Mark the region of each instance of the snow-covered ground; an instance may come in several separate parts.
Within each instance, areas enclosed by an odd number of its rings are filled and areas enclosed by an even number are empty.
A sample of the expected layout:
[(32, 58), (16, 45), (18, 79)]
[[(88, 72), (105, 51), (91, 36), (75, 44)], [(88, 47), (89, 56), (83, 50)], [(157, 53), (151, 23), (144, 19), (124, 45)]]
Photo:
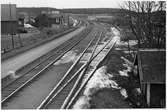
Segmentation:
[[(74, 104), (73, 108), (76, 109), (85, 109), (90, 107), (90, 103), (89, 102), (91, 98), (92, 95), (101, 89), (106, 88), (108, 88), (121, 89), (123, 95), (127, 95), (125, 91), (123, 91), (114, 80), (112, 80), (113, 75), (107, 73), (107, 66), (103, 66), (97, 70), (96, 71), (92, 77), (88, 82), (86, 86), (84, 91), (83, 96), (80, 97), (78, 101)], [(118, 41), (118, 43), (120, 39), (118, 35), (119, 35), (119, 33), (115, 28), (111, 28), (111, 34), (109, 31), (104, 37), (98, 46), (96, 50), (95, 54), (106, 44), (110, 37), (112, 40), (102, 52), (93, 60), (91, 64), (90, 63), (91, 68), (88, 73), (89, 74), (97, 64), (105, 55), (106, 54), (108, 49), (112, 46), (113, 42)], [(87, 53), (85, 56), (82, 60), (84, 61), (84, 59), (86, 60), (88, 56), (90, 56), (91, 53)], [(116, 35), (112, 38), (112, 34), (112, 31), (114, 34), (114, 35)]]
[[(119, 91), (121, 96), (125, 99), (128, 97), (128, 94), (126, 89), (118, 85), (114, 78), (115, 76), (115, 74), (109, 73), (107, 73), (107, 65), (105, 65), (96, 70), (96, 71), (92, 77), (88, 82), (81, 97), (76, 102), (73, 106), (73, 109), (89, 109), (91, 107), (91, 103), (90, 103), (93, 96), (96, 93), (100, 90), (102, 90), (106, 88), (111, 88)], [(118, 75), (126, 77), (130, 77), (129, 76), (128, 72), (132, 71), (133, 66), (131, 61), (122, 56), (121, 58), (123, 61), (122, 67), (126, 68), (122, 70), (118, 70)], [(115, 28), (111, 28), (111, 32), (112, 31), (111, 35), (114, 34), (113, 41), (117, 40), (117, 45), (128, 45), (124, 42), (121, 42), (120, 39), (120, 32)], [(96, 62), (100, 60), (97, 58), (94, 63), (91, 64), (92, 68), (94, 67)], [(130, 41), (130, 45), (136, 45), (136, 42), (134, 41)], [(99, 45), (98, 48), (99, 49), (105, 42), (102, 42), (102, 45)], [(104, 56), (105, 51), (104, 53), (102, 53), (100, 57)], [(141, 90), (137, 89), (135, 90), (141, 92), (139, 91)], [(110, 33), (107, 33), (107, 37), (108, 35)], [(90, 73), (92, 69), (88, 72)]]
[(111, 79), (115, 76), (114, 75), (107, 73), (107, 66), (103, 66), (101, 67), (97, 70), (96, 71), (92, 77), (88, 82), (83, 93), (83, 94), (74, 105), (73, 108), (74, 109), (86, 109), (90, 108), (91, 104), (90, 106), (90, 101), (92, 97), (96, 92), (105, 88), (111, 88), (115, 89), (120, 90), (120, 94), (125, 98), (129, 97), (128, 96), (126, 89), (123, 88), (118, 85), (115, 80)]
[(102, 67), (97, 70), (96, 71), (92, 77), (88, 82), (88, 83), (85, 88), (83, 95), (83, 96), (80, 97), (78, 101), (74, 104), (73, 109), (86, 109), (90, 107), (90, 103), (89, 102), (91, 98), (91, 96), (99, 90), (103, 88), (110, 88), (112, 87), (116, 89), (119, 89), (118, 84), (114, 81), (109, 79), (113, 77), (113, 76), (107, 73), (106, 72), (106, 68), (108, 67), (104, 66)]
[(129, 72), (133, 71), (132, 70), (133, 65), (132, 62), (131, 62), (127, 59), (125, 57), (121, 57), (122, 60), (124, 60), (123, 66), (127, 69), (121, 70), (119, 72), (121, 76), (127, 76), (128, 77), (129, 76), (128, 73)]

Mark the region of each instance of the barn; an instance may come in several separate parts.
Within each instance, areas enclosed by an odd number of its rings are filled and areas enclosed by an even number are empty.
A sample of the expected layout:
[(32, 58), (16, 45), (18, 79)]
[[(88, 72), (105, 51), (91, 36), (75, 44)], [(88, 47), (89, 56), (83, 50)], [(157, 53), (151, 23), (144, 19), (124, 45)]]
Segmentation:
[(139, 50), (135, 59), (135, 60), (134, 64), (137, 66), (138, 70), (138, 74), (140, 81), (141, 90), (145, 101), (146, 103), (146, 107), (153, 108), (164, 108), (166, 103), (166, 73), (165, 69), (166, 65), (166, 53), (165, 49), (139, 49)]

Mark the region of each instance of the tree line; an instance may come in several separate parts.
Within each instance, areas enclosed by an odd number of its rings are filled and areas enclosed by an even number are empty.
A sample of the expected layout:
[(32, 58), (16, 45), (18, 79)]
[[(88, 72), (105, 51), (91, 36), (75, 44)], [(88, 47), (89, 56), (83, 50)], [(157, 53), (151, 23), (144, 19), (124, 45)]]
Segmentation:
[(138, 41), (138, 47), (153, 48), (165, 48), (166, 32), (165, 25), (166, 27), (166, 2), (164, 1), (125, 1), (121, 7), (123, 9), (127, 10), (128, 12), (125, 18), (128, 23), (130, 28), (132, 32), (135, 36)]

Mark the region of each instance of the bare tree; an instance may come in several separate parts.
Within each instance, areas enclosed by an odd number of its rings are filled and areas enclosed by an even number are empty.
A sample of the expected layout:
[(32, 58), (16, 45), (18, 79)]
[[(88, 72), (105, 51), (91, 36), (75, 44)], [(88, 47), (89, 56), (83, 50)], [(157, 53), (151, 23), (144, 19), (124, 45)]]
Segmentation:
[(165, 47), (165, 23), (166, 25), (165, 16), (165, 11), (164, 11), (166, 7), (165, 6), (166, 2), (164, 1), (154, 2), (156, 1), (125, 1), (122, 7), (124, 9), (128, 10), (128, 19), (129, 25), (133, 33), (138, 41), (138, 47), (140, 48), (142, 43), (142, 46), (147, 47), (154, 47), (158, 48)]

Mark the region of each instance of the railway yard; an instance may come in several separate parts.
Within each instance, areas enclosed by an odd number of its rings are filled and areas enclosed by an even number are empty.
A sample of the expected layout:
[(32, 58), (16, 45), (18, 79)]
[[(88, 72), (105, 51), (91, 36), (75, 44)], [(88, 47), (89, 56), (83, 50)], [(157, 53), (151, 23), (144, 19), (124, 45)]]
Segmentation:
[(97, 0), (90, 1), (88, 0), (71, 0), (67, 1), (53, 0), (49, 1), (45, 0), (41, 2), (34, 0), (31, 4), (29, 0), (22, 1), (10, 0), (6, 0), (1, 6), (1, 109), (77, 109), (90, 109), (145, 108), (166, 108), (166, 33), (166, 6), (166, 1), (119, 1)]
[(134, 65), (134, 61), (136, 52), (136, 41), (133, 40), (128, 43), (121, 40), (122, 34), (119, 28), (109, 24), (86, 20), (82, 19), (77, 26), (68, 32), (58, 35), (58, 37), (53, 37), (42, 44), (32, 47), (6, 59), (2, 60), (1, 78), (1, 103), (2, 109), (77, 109), (100, 108), (127, 108), (146, 107), (141, 92), (139, 79), (137, 75), (137, 70)]
[(137, 70), (134, 65), (134, 61), (136, 52), (136, 41), (133, 40), (130, 42), (121, 41), (122, 33), (119, 28), (109, 24), (82, 19), (79, 24), (68, 32), (58, 35), (58, 37), (53, 37), (49, 40), (47, 40), (42, 44), (37, 45), (29, 49), (23, 51), (15, 55), (3, 60), (1, 66), (2, 66), (1, 73), (2, 78), (1, 89), (1, 103), (2, 109), (72, 109), (105, 108), (132, 108), (145, 107), (143, 97), (141, 93), (140, 84), (137, 74)]
[[(55, 48), (56, 49), (51, 48), (50, 51), (44, 47), (50, 47), (46, 44), (41, 46), (46, 50), (47, 50), (46, 54), (32, 61), (27, 65), (22, 67), (21, 69), (16, 70), (15, 74), (7, 74), (10, 76), (8, 80), (2, 80), (2, 108), (5, 109), (22, 109), (20, 108), (29, 109), (36, 109), (34, 108), (42, 109), (67, 108), (71, 108), (74, 103), (79, 96), (82, 92), (85, 86), (90, 79), (94, 73), (98, 68), (99, 64), (103, 61), (114, 46), (118, 39), (118, 36), (114, 35), (111, 31), (107, 37), (106, 32), (107, 32), (106, 28), (99, 24), (95, 23), (86, 26), (82, 26), (82, 31), (81, 31), (73, 37), (63, 43)], [(32, 49), (28, 51), (37, 51), (38, 54), (43, 53), (34, 49)], [(23, 53), (23, 57), (18, 57), (23, 59), (25, 53)], [(11, 64), (12, 58), (8, 60)], [(52, 41), (47, 44), (51, 44)], [(2, 66), (3, 68), (3, 61)], [(31, 54), (28, 55), (31, 56)]]

